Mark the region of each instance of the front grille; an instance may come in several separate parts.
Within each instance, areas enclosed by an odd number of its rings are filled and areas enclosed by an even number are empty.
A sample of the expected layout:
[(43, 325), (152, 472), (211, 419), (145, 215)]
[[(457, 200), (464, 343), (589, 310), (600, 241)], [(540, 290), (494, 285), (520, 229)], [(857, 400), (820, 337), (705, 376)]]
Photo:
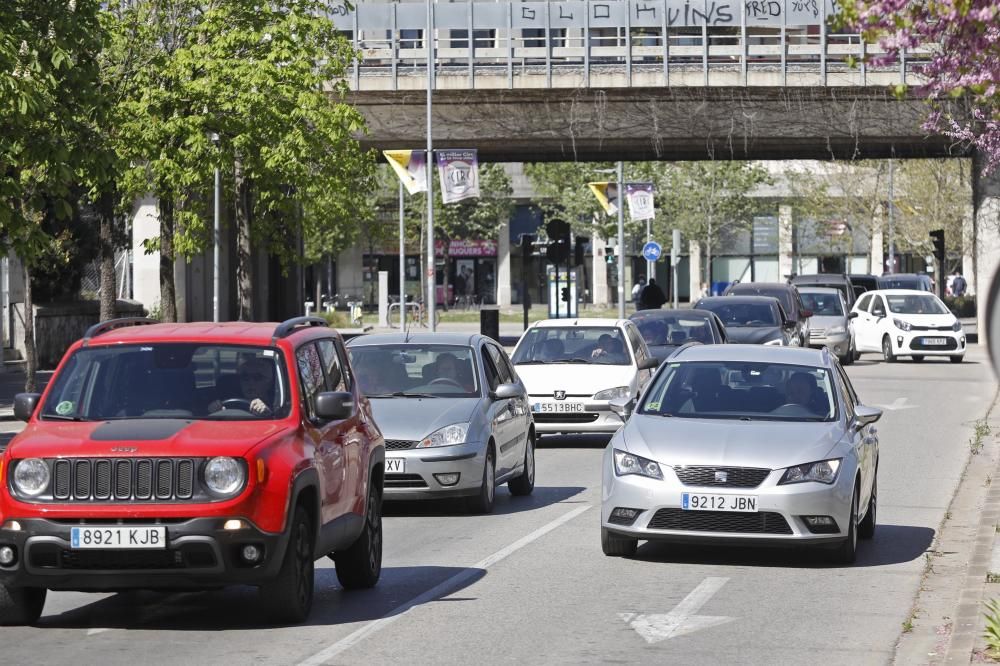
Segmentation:
[[(693, 486), (744, 488), (754, 488), (760, 485), (772, 470), (761, 468), (729, 467), (695, 466), (675, 466), (674, 470), (678, 478), (684, 485)], [(716, 480), (716, 471), (725, 474), (726, 481)]]
[(384, 478), (384, 488), (427, 488), (427, 484), (419, 474), (386, 474)]
[(929, 326), (913, 325), (911, 324), (910, 330), (915, 331), (945, 331), (952, 332), (954, 328), (950, 325), (944, 326)]
[(546, 423), (564, 423), (573, 424), (594, 422), (599, 418), (599, 414), (593, 413), (560, 413), (556, 414), (550, 413), (535, 413), (533, 416), (535, 423), (545, 424)]
[(178, 549), (150, 550), (124, 550), (118, 551), (65, 549), (53, 544), (41, 544), (31, 547), (29, 559), (31, 566), (38, 569), (55, 570), (127, 571), (150, 570), (165, 570), (211, 568), (217, 566), (216, 554), (210, 545), (205, 543), (185, 544)]
[(416, 441), (406, 440), (385, 439), (385, 447), (387, 451), (402, 450), (413, 448), (417, 443)]
[(787, 522), (781, 514), (772, 512), (748, 513), (704, 511), (689, 511), (677, 508), (658, 510), (648, 524), (649, 529), (724, 533), (789, 535), (793, 533)]
[(195, 493), (196, 460), (168, 458), (152, 459), (59, 459), (50, 461), (53, 479), (52, 486), (52, 498), (59, 501), (109, 501), (158, 500), (162, 501), (191, 499)]

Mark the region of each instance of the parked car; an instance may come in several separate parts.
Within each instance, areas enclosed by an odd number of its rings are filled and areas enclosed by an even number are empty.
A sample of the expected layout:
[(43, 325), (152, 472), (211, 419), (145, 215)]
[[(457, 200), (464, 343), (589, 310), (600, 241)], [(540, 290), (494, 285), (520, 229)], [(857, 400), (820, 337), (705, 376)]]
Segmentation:
[(659, 362), (650, 352), (634, 323), (628, 320), (593, 319), (557, 319), (534, 322), (521, 337), (512, 355), (514, 366), (527, 388), (537, 433), (613, 433), (621, 426), (622, 420), (609, 408), (609, 402), (616, 397), (635, 397), (648, 381)]
[(858, 538), (871, 539), (876, 531), (879, 442), (873, 423), (879, 419), (882, 411), (861, 404), (845, 372), (827, 350), (783, 349), (746, 345), (690, 346), (678, 352), (660, 369), (632, 412), (634, 402), (622, 399), (611, 403), (628, 420), (605, 449), (602, 467), (601, 546), (606, 556), (634, 555), (639, 540), (725, 544), (808, 545), (829, 548), (836, 561), (849, 564), (855, 560)]
[(892, 289), (867, 292), (854, 307), (857, 317), (854, 322), (857, 351), (862, 352), (882, 352), (885, 362), (895, 362), (899, 356), (910, 356), (914, 362), (923, 361), (926, 356), (947, 356), (952, 362), (959, 363), (963, 360), (966, 348), (966, 340), (962, 325), (950, 310), (934, 294), (919, 290)]
[(855, 301), (855, 293), (853, 284), (848, 275), (844, 274), (825, 273), (821, 274), (795, 275), (790, 278), (789, 282), (799, 287), (824, 287), (835, 288), (842, 292), (845, 302), (850, 307)]
[(466, 497), (471, 510), (484, 514), (493, 510), (496, 486), (506, 482), (512, 495), (528, 495), (533, 491), (535, 475), (534, 452), (534, 428), (525, 389), (502, 347), (486, 336), (453, 333), (383, 334), (354, 337), (347, 346), (362, 393), (371, 401), (374, 417), (386, 439), (385, 492), (386, 500)]
[(826, 347), (838, 357), (842, 365), (850, 365), (856, 358), (856, 349), (853, 319), (857, 317), (857, 313), (849, 310), (840, 291), (833, 288), (803, 287), (800, 293), (804, 304), (813, 313), (809, 344), (812, 347)]
[(692, 309), (683, 310), (642, 310), (631, 315), (629, 319), (635, 323), (649, 350), (661, 362), (680, 346), (689, 342), (698, 342), (704, 344), (727, 344), (725, 328), (718, 316), (711, 312)]
[(736, 283), (727, 288), (724, 295), (731, 295), (750, 296), (754, 295), (765, 296), (770, 296), (778, 299), (788, 320), (796, 324), (792, 335), (798, 339), (798, 346), (807, 346), (810, 336), (810, 318), (812, 314), (802, 301), (798, 288), (794, 284), (780, 283), (765, 283), (752, 282), (748, 283)]
[(243, 322), (162, 324), (143, 319), (114, 320), (94, 326), (68, 350), (43, 394), (19, 394), (14, 413), (28, 424), (11, 442), (1, 458), (6, 481), (0, 489), (0, 624), (32, 624), (41, 614), (47, 590), (114, 591), (133, 588), (217, 588), (229, 585), (259, 586), (267, 614), (281, 623), (305, 620), (313, 603), (314, 560), (330, 555), (345, 589), (372, 587), (381, 575), (384, 441), (357, 386), (340, 335), (319, 318), (301, 317), (277, 324)]
[(933, 280), (928, 275), (911, 273), (905, 274), (885, 274), (878, 278), (878, 289), (904, 289), (925, 291), (934, 293)]
[(711, 311), (719, 317), (726, 329), (728, 339), (730, 343), (756, 344), (786, 346), (798, 346), (800, 341), (796, 329), (795, 323), (788, 320), (779, 301), (773, 297), (761, 296), (722, 296), (701, 298), (695, 305), (695, 309)]
[(878, 277), (870, 274), (849, 274), (848, 276), (853, 286), (855, 294), (855, 300), (863, 293), (867, 291), (872, 291), (879, 288)]

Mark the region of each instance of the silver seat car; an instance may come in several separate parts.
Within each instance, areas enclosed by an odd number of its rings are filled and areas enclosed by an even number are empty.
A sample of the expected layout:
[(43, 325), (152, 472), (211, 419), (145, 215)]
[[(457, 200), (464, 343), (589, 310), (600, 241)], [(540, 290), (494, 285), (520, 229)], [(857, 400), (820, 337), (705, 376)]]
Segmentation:
[(871, 538), (875, 532), (879, 449), (875, 423), (882, 411), (861, 404), (846, 374), (829, 351), (747, 345), (693, 345), (674, 354), (657, 373), (632, 414), (632, 403), (622, 400), (611, 403), (628, 421), (614, 436), (603, 454), (602, 547), (606, 555), (632, 555), (639, 540), (687, 541), (717, 543), (807, 544), (831, 547), (838, 562), (849, 563), (855, 560), (858, 537)]
[(534, 486), (534, 426), (525, 389), (504, 351), (494, 340), (478, 335), (440, 333), (396, 334), (358, 336), (349, 342), (348, 349), (361, 390), (371, 402), (374, 418), (386, 441), (384, 498), (388, 500), (466, 497), (472, 511), (488, 514), (493, 508), (496, 486), (507, 482), (512, 495), (530, 495)]
[(834, 288), (812, 287), (803, 287), (799, 289), (802, 301), (813, 314), (808, 338), (810, 347), (826, 347), (838, 357), (842, 365), (850, 365), (857, 357), (853, 320), (858, 316), (857, 312), (850, 311), (843, 297), (842, 292)]

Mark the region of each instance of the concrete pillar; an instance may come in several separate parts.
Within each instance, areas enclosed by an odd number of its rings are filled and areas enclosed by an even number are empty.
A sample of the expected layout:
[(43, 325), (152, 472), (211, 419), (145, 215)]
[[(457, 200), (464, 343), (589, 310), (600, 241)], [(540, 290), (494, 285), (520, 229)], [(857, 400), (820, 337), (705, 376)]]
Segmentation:
[(793, 210), (791, 205), (781, 204), (778, 209), (778, 258), (779, 280), (785, 280), (795, 271), (793, 260), (794, 245), (793, 240)]
[(592, 247), (593, 303), (595, 307), (608, 307), (610, 303), (610, 294), (608, 289), (606, 255), (609, 249), (605, 240), (595, 232), (592, 237)]
[[(379, 326), (385, 328), (389, 327), (388, 310), (388, 296), (389, 292), (388, 283), (388, 271), (378, 271), (378, 316)], [(317, 305), (317, 310), (320, 308)]]
[[(975, 227), (974, 208), (970, 203), (963, 218), (962, 243), (962, 262), (960, 268), (963, 276), (966, 280), (967, 284), (966, 294), (974, 297), (977, 293), (976, 273), (975, 240), (976, 234)], [(989, 289), (989, 285), (984, 285), (984, 292)]]
[(497, 258), (496, 303), (501, 308), (511, 308), (512, 300), (510, 254), (510, 237), (509, 222), (504, 222), (500, 228), (497, 249)]
[(701, 267), (701, 255), (700, 242), (691, 240), (689, 243), (689, 288), (690, 300), (692, 303), (696, 301), (705, 293), (702, 288), (703, 277)]
[(871, 244), (869, 256), (869, 273), (874, 275), (879, 276), (884, 272), (884, 240), (883, 233), (880, 225), (877, 229), (873, 229), (871, 236)]
[(159, 272), (159, 252), (146, 254), (144, 240), (159, 238), (159, 225), (156, 199), (150, 195), (137, 201), (133, 211), (132, 236), (133, 271), (133, 295), (147, 310), (159, 309), (160, 301)]
[[(976, 153), (973, 158), (972, 171), (972, 187), (975, 224), (975, 268), (973, 274), (981, 296), (977, 300), (978, 330), (981, 341), (986, 341), (991, 334), (990, 329), (996, 322), (987, 320), (989, 299), (986, 294), (994, 294), (998, 291), (992, 287), (1000, 277), (998, 273), (1000, 266), (1000, 173), (995, 172), (987, 177), (982, 175), (984, 161), (980, 154)], [(994, 320), (1000, 320), (1000, 303), (993, 303)]]

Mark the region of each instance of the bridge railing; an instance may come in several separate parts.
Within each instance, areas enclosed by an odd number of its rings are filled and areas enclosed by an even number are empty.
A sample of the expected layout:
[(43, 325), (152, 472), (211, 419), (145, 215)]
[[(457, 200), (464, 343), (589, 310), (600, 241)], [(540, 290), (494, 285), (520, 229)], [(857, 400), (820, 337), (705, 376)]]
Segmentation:
[[(701, 6), (716, 19), (675, 20), (681, 0), (568, 0), (561, 2), (454, 2), (433, 4), (436, 88), (495, 88), (709, 86), (877, 86), (919, 82), (919, 64), (930, 56), (926, 51), (909, 52), (893, 67), (871, 67), (866, 60), (881, 53), (879, 45), (866, 43), (860, 35), (832, 32), (821, 16), (833, 14), (832, 0), (753, 0), (737, 3), (730, 0), (709, 0), (704, 5), (686, 0), (684, 4)], [(352, 70), (350, 83), (353, 90), (394, 90), (426, 87), (426, 5), (422, 2), (385, 3), (367, 2), (351, 6), (331, 4), (331, 18), (362, 55)], [(769, 8), (767, 17), (747, 15), (755, 7)]]

